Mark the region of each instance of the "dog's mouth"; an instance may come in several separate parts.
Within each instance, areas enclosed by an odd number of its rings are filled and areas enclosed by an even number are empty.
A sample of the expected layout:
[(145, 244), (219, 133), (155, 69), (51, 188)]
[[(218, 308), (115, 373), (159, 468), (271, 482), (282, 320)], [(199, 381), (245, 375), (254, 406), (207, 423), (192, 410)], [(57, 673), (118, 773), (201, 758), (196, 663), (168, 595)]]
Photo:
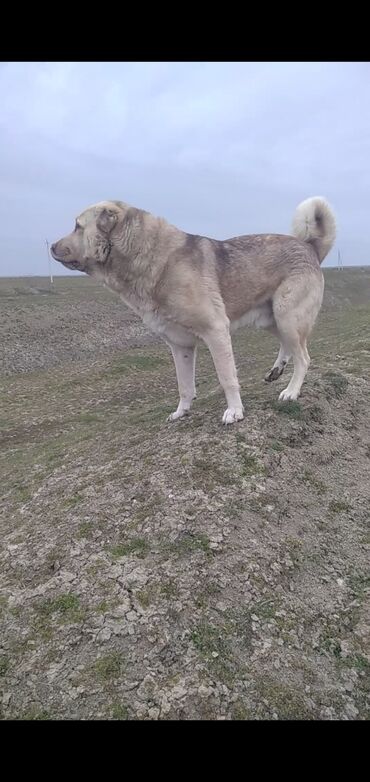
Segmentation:
[(73, 260), (62, 260), (58, 258), (54, 258), (67, 268), (77, 270), (81, 270), (82, 268), (81, 264), (77, 261)]
[(69, 269), (79, 270), (83, 269), (79, 261), (68, 258), (63, 258), (58, 256), (53, 249), (52, 247), (51, 249), (51, 254), (54, 260), (60, 263)]

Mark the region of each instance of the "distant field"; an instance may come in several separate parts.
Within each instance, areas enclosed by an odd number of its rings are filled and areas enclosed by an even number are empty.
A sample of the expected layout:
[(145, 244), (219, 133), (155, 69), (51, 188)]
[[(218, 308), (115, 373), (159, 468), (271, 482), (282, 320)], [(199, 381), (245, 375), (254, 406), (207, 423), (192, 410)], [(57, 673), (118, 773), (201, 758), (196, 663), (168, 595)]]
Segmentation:
[(0, 611), (1, 617), (0, 694), (1, 719), (369, 719), (370, 686), (370, 269), (327, 270), (325, 300), (310, 346), (311, 366), (299, 402), (282, 405), (276, 400), (287, 379), (264, 385), (263, 378), (275, 358), (277, 343), (267, 334), (244, 329), (233, 338), (246, 414), (244, 421), (225, 430), (221, 424), (224, 401), (209, 354), (201, 348), (197, 368), (198, 397), (191, 417), (170, 425), (165, 419), (178, 403), (175, 374), (168, 348), (153, 337), (113, 294), (85, 277), (56, 277), (51, 290), (47, 278), (0, 279), (0, 480), (1, 492)]

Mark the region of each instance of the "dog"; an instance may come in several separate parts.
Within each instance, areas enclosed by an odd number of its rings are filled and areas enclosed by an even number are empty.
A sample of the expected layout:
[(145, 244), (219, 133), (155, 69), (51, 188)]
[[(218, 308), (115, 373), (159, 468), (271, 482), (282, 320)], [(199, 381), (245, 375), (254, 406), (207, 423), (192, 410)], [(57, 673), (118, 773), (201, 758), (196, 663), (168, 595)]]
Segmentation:
[(244, 412), (232, 348), (231, 333), (241, 326), (249, 324), (267, 329), (281, 342), (277, 358), (264, 380), (275, 381), (283, 372), (289, 360), (293, 359), (293, 375), (278, 399), (297, 400), (310, 363), (307, 342), (322, 304), (324, 280), (320, 265), (334, 244), (336, 232), (335, 216), (327, 201), (319, 196), (302, 201), (294, 213), (292, 235), (268, 234), (244, 235), (222, 241), (187, 233), (151, 214), (120, 201), (103, 201), (86, 209), (76, 220), (74, 231), (51, 246), (52, 257), (67, 268), (79, 270), (100, 280), (119, 294), (123, 301), (142, 318), (143, 322), (168, 344), (174, 358), (179, 392), (179, 405), (167, 420), (174, 421), (188, 414), (196, 394), (195, 381), (196, 348), (199, 340), (203, 340), (211, 353), (219, 381), (225, 393), (227, 404), (222, 420), (227, 425), (244, 419)]

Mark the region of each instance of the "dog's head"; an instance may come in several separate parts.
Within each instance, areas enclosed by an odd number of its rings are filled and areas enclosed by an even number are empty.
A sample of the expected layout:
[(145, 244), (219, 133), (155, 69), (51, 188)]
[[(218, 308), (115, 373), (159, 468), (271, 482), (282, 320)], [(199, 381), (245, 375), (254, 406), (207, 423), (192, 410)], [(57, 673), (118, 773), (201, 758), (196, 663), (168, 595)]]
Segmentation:
[(121, 202), (105, 201), (88, 208), (77, 218), (73, 232), (51, 245), (51, 251), (53, 258), (63, 264), (66, 268), (78, 270), (90, 274), (98, 267), (102, 267), (107, 264), (114, 244), (121, 234), (125, 220), (130, 208)]

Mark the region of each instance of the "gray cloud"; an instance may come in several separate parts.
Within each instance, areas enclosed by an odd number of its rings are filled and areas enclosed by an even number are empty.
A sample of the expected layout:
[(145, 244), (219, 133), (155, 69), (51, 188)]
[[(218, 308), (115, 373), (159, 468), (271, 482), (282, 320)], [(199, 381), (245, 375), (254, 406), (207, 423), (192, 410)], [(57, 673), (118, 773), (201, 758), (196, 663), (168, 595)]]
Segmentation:
[(338, 246), (346, 264), (370, 263), (367, 218), (370, 207), (370, 65), (366, 63), (3, 63), (0, 67), (0, 194), (2, 205), (0, 216), (0, 274), (47, 274), (45, 238), (53, 240), (70, 230), (75, 216), (89, 204), (107, 198), (118, 198), (163, 216), (185, 230), (221, 238), (249, 232), (289, 232), (292, 214), (297, 203), (310, 195), (325, 195), (332, 203), (338, 215), (338, 241), (326, 264), (336, 263)]

